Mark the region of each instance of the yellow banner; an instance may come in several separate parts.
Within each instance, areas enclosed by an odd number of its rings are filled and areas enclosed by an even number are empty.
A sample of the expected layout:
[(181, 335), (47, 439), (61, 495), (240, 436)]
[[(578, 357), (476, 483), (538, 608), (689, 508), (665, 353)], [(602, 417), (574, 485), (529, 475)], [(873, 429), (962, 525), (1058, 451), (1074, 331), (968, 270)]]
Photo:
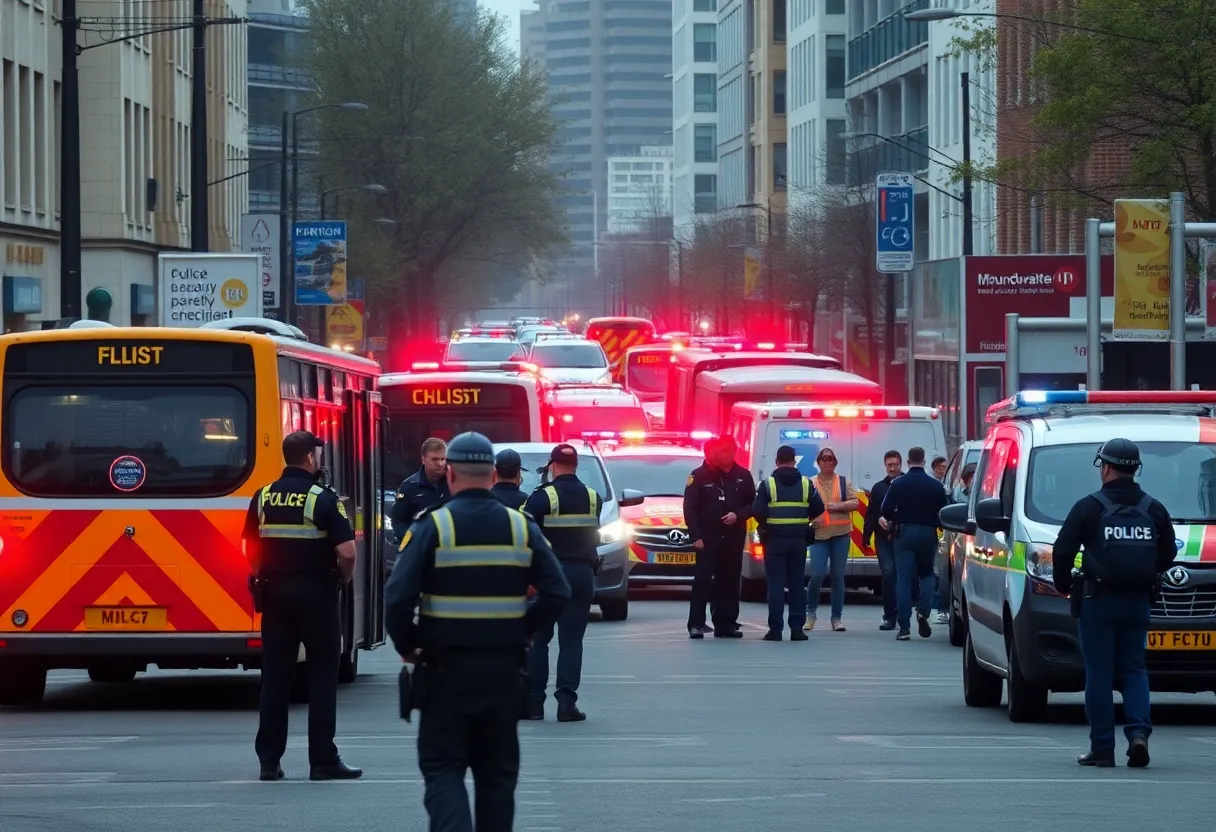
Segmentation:
[(1170, 251), (1170, 206), (1167, 200), (1145, 199), (1123, 199), (1115, 202), (1114, 273), (1114, 306), (1113, 339), (1118, 340), (1167, 340), (1169, 335)]
[(364, 335), (364, 316), (363, 303), (359, 301), (351, 301), (341, 306), (330, 306), (326, 308), (326, 342), (331, 346), (343, 347), (349, 345), (357, 349), (361, 346)]
[(745, 299), (752, 300), (759, 299), (761, 294), (760, 280), (761, 264), (758, 253), (751, 249), (746, 249), (744, 253), (744, 293)]

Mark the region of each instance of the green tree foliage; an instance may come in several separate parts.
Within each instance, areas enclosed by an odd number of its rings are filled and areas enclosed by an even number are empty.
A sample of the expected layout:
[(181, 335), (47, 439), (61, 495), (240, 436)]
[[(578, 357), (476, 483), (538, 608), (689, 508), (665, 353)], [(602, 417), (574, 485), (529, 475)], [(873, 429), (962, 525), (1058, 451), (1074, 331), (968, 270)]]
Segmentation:
[(343, 218), (351, 220), (352, 255), (360, 272), (371, 262), (379, 282), (372, 289), (372, 303), (386, 302), (407, 312), (399, 321), (416, 333), (431, 334), (443, 309), (469, 305), (470, 298), (512, 297), (533, 258), (565, 242), (564, 218), (555, 199), (563, 192), (558, 176), (548, 169), (549, 154), (557, 142), (557, 126), (551, 115), (543, 79), (506, 45), (503, 19), (484, 12), (468, 24), (455, 19), (443, 0), (303, 0), (312, 25), (314, 47), (306, 62), (316, 84), (315, 104), (362, 101), (367, 111), (329, 109), (318, 111), (322, 171), (329, 186), (376, 183), (387, 187), (388, 195), (343, 197)]
[[(1030, 76), (1022, 85), (1024, 98), (1034, 107), (1033, 136), (1020, 138), (1026, 150), (976, 173), (985, 178), (1046, 193), (1061, 201), (1069, 192), (1081, 201), (1109, 201), (1119, 197), (1162, 196), (1175, 189), (1186, 193), (1194, 215), (1210, 220), (1216, 217), (1216, 3), (1208, 0), (1069, 0), (1058, 13), (1002, 21), (999, 37), (1016, 35), (1023, 44), (1034, 44)], [(1112, 179), (1109, 169), (1095, 174), (1085, 163), (1095, 149), (1106, 145), (1131, 151), (1129, 172)], [(964, 49), (992, 54), (998, 34), (982, 30), (958, 43)]]

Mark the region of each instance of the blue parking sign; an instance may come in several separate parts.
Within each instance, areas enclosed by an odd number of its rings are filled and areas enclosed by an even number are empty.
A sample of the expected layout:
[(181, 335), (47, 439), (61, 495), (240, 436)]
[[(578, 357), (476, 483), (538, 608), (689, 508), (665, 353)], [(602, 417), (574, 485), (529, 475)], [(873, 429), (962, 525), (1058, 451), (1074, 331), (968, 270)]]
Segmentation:
[(915, 259), (914, 248), (915, 209), (914, 202), (915, 187), (913, 175), (908, 173), (886, 172), (877, 174), (875, 207), (876, 223), (876, 268), (879, 273), (903, 273), (912, 271)]

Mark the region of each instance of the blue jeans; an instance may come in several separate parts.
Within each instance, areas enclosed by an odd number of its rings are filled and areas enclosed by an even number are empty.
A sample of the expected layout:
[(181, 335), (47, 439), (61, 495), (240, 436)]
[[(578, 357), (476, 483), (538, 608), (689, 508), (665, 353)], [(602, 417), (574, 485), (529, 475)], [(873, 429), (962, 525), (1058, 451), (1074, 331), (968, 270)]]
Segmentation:
[[(583, 641), (594, 596), (594, 575), (591, 563), (580, 561), (562, 561), (561, 565), (572, 591), (571, 599), (564, 607), (556, 623), (559, 652), (554, 697), (560, 706), (573, 706), (577, 700), (577, 690), (580, 684), (583, 652)], [(532, 702), (539, 705), (544, 703), (549, 674), (549, 645), (554, 636), (555, 625), (551, 624), (534, 634), (532, 646), (528, 653), (528, 668)]]
[(1147, 593), (1115, 593), (1083, 598), (1078, 627), (1086, 673), (1085, 708), (1090, 727), (1091, 751), (1104, 754), (1115, 749), (1115, 714), (1112, 691), (1118, 686), (1122, 692), (1125, 718), (1124, 734), (1129, 741), (1138, 736), (1148, 738), (1152, 731), (1150, 715), (1150, 693), (1146, 662), (1147, 639), (1150, 617), (1150, 601)]
[(881, 590), (883, 609), (883, 621), (895, 622), (897, 612), (896, 601), (897, 595), (896, 560), (893, 542), (885, 538), (885, 532), (880, 532), (875, 534), (874, 545), (881, 574)]
[(851, 542), (851, 536), (847, 534), (823, 540), (817, 540), (810, 546), (811, 574), (807, 592), (807, 614), (809, 618), (816, 618), (822, 584), (830, 572), (831, 578), (831, 616), (833, 620), (842, 618), (845, 595), (845, 574)]
[(946, 585), (942, 580), (940, 575), (935, 575), (935, 608), (940, 612), (948, 612), (949, 606), (943, 592)]
[(897, 621), (900, 631), (910, 631), (910, 625), (914, 583), (920, 588), (916, 602), (918, 613), (925, 616), (929, 614), (933, 591), (933, 563), (937, 545), (936, 527), (913, 524), (902, 524), (895, 542), (897, 581)]
[(789, 606), (788, 623), (791, 631), (801, 630), (806, 620), (806, 606), (804, 577), (807, 554), (805, 543), (797, 540), (786, 541), (776, 540), (765, 546), (764, 564), (768, 588), (768, 626), (771, 631), (781, 632), (786, 589), (789, 593)]

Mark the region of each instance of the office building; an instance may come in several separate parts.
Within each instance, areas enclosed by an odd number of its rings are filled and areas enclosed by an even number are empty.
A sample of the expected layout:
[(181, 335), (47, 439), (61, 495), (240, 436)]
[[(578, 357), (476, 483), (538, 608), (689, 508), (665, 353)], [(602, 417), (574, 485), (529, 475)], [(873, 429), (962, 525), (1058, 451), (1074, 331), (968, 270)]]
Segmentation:
[[(929, 53), (929, 23), (905, 21), (904, 14), (931, 6), (929, 0), (856, 0), (848, 5), (848, 42), (845, 92), (850, 130), (842, 137), (828, 137), (826, 152), (829, 159), (842, 151), (838, 142), (843, 141), (846, 167), (844, 179), (849, 190), (858, 198), (871, 198), (876, 174), (883, 171), (908, 172), (926, 179), (932, 148), (929, 139), (929, 96), (928, 75)], [(916, 224), (915, 247), (917, 260), (928, 258), (930, 218), (927, 186), (918, 179), (915, 200)]]
[(520, 53), (522, 59), (531, 61), (539, 69), (543, 70), (544, 63), (545, 29), (544, 18), (539, 9), (534, 8), (521, 11), (520, 16)]
[(675, 232), (679, 240), (691, 241), (698, 215), (712, 214), (718, 210), (718, 64), (717, 59), (718, 0), (673, 0), (672, 65), (673, 113), (673, 190), (672, 213)]
[[(160, 4), (132, 3), (115, 9), (114, 34), (133, 38), (84, 50), (78, 58), (81, 152), (82, 292), (106, 288), (114, 299), (109, 319), (116, 324), (157, 322), (153, 303), (158, 251), (190, 248), (191, 30), (151, 32), (168, 21), (190, 22), (192, 11), (190, 0), (167, 0)], [(0, 109), (3, 113), (0, 218), (4, 224), (5, 329), (34, 329), (59, 317), (59, 217), (61, 34), (52, 18), (53, 3), (6, 3), (0, 34)], [(240, 217), (247, 203), (247, 184), (243, 176), (223, 182), (216, 181), (246, 168), (245, 36), (240, 26), (215, 26), (207, 32), (210, 55), (208, 174), (217, 183), (208, 190), (211, 250), (228, 251), (238, 248)], [(209, 3), (210, 16), (243, 17), (247, 12), (245, 0)]]
[[(953, 41), (996, 22), (982, 17), (971, 17), (963, 21), (938, 21), (929, 24), (928, 99), (929, 124), (928, 143), (932, 149), (916, 148), (929, 156), (927, 178), (936, 188), (927, 191), (929, 223), (927, 260), (935, 260), (956, 257), (964, 253), (964, 219), (961, 200), (961, 184), (953, 180), (964, 155), (963, 134), (969, 131), (971, 162), (979, 168), (991, 166), (995, 160), (997, 139), (995, 127), (996, 103), (994, 61), (975, 54), (958, 54)], [(990, 182), (974, 179), (972, 189), (972, 251), (976, 256), (996, 253), (996, 187)], [(994, 12), (994, 0), (971, 0), (966, 11), (981, 14)], [(963, 109), (963, 84), (965, 78), (970, 104), (968, 111)]]
[(58, 286), (59, 270), (59, 113), (61, 70), (61, 32), (53, 22), (49, 4), (4, 3), (0, 3), (0, 271), (3, 283), (3, 331), (31, 329), (30, 322), (57, 317), (60, 309)]
[[(555, 104), (554, 117), (563, 123), (558, 134), (563, 143), (552, 155), (551, 166), (568, 174), (564, 184), (570, 193), (560, 199), (567, 213), (567, 231), (572, 243), (553, 268), (558, 280), (582, 281), (594, 279), (595, 248), (607, 227), (608, 157), (638, 154), (641, 147), (670, 144), (672, 125), (672, 28), (672, 6), (669, 0), (548, 0), (538, 12), (544, 23), (544, 63), (549, 93)], [(580, 296), (580, 289), (571, 289), (572, 296)]]
[(608, 157), (608, 169), (607, 234), (628, 234), (647, 233), (672, 216), (673, 150), (670, 146), (642, 147), (638, 155)]
[(801, 200), (812, 202), (823, 198), (825, 187), (845, 185), (845, 167), (841, 135), (847, 131), (846, 70), (847, 17), (845, 0), (789, 0), (788, 100), (775, 102), (775, 109), (788, 108), (789, 197), (792, 205)]

